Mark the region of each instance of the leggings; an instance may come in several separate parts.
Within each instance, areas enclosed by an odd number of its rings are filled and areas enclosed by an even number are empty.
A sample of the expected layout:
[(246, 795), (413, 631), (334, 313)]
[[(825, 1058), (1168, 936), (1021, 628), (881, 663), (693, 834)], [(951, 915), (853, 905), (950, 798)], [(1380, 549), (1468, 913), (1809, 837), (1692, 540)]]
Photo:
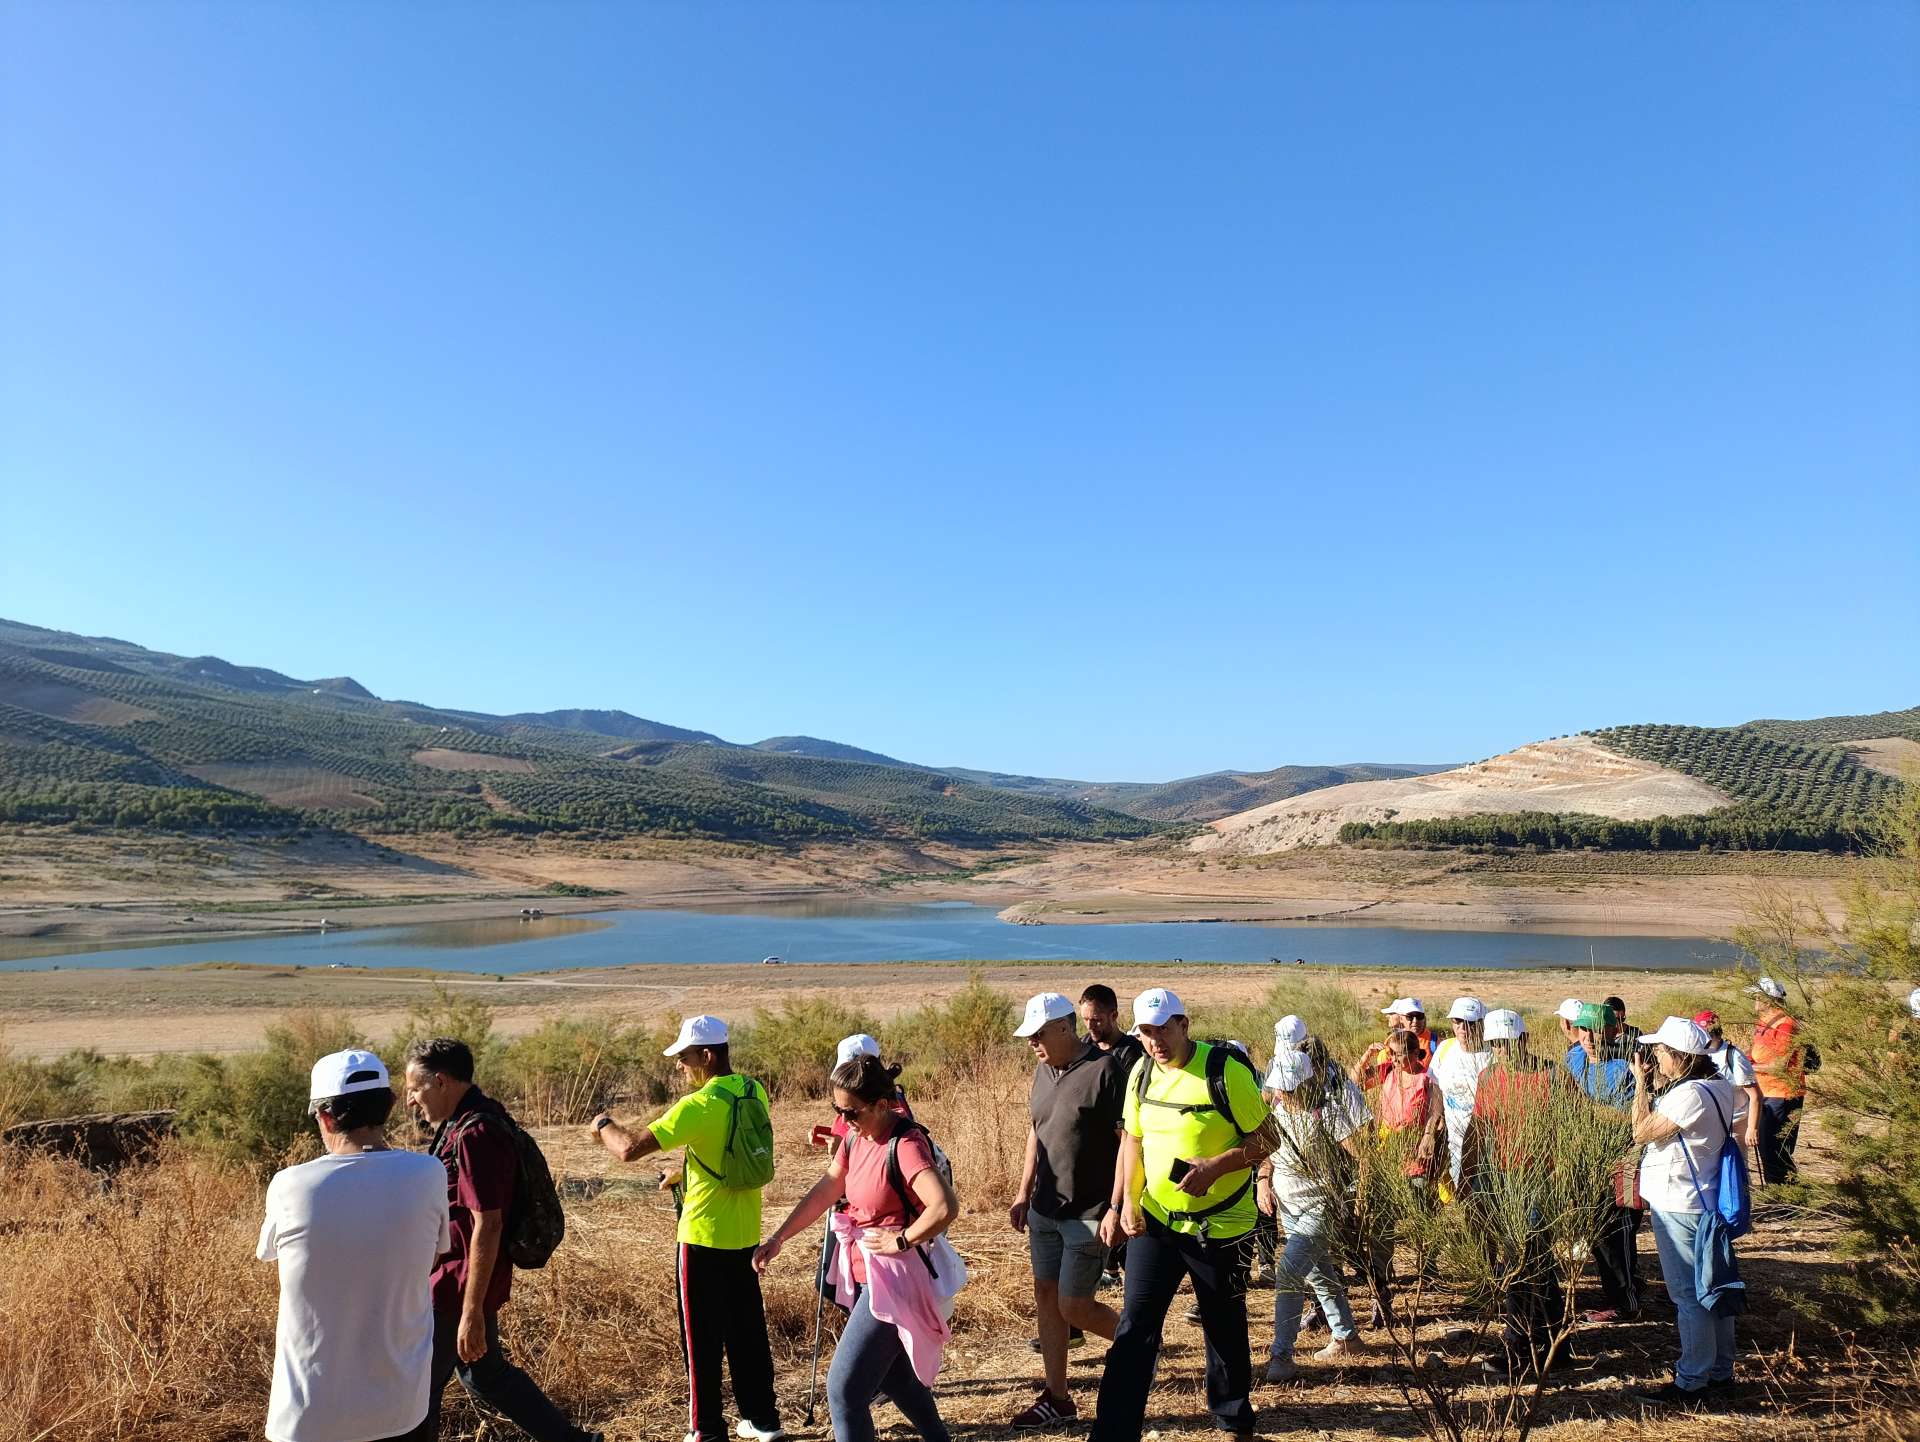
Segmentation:
[(951, 1442), (931, 1390), (918, 1379), (894, 1325), (873, 1317), (868, 1290), (862, 1288), (833, 1354), (827, 1385), (830, 1413), (836, 1442), (875, 1442), (876, 1432), (870, 1408), (876, 1395), (888, 1396), (925, 1442)]

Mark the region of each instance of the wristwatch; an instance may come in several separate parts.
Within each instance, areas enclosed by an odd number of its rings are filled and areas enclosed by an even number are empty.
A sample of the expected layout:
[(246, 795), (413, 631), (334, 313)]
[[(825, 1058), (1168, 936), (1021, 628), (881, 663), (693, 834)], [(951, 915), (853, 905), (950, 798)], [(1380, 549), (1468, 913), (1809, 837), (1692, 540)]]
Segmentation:
[(607, 1126), (613, 1124), (614, 1118), (609, 1114), (604, 1114), (594, 1122), (594, 1129), (597, 1133), (602, 1130)]
[(910, 1245), (905, 1230), (903, 1230), (896, 1235), (895, 1252), (903, 1252), (909, 1249)]

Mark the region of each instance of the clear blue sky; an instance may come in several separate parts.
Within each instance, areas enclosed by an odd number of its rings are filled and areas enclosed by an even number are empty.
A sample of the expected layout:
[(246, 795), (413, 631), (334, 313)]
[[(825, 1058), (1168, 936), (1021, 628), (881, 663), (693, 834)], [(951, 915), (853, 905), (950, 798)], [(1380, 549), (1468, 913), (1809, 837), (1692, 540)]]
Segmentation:
[(1910, 5), (1356, 4), (56, 4), (0, 9), (0, 616), (313, 675), (350, 673), (381, 694), (495, 711), (608, 706), (741, 739), (806, 731), (929, 762), (1114, 780), (1312, 761), (1472, 759), (1539, 736), (1639, 719), (1719, 723), (1920, 703), (1920, 10)]

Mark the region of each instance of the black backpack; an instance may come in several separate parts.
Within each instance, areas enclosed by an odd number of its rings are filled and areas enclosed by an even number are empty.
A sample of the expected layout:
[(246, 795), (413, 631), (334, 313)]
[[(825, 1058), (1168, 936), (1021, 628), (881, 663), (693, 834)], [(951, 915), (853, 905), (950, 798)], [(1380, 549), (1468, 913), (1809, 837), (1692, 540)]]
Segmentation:
[[(886, 1175), (889, 1186), (900, 1200), (910, 1224), (924, 1209), (908, 1186), (898, 1159), (898, 1149), (904, 1135), (916, 1132), (925, 1138), (936, 1170), (941, 1174), (950, 1189), (953, 1185), (951, 1162), (922, 1122), (898, 1117), (887, 1145)], [(931, 1276), (938, 1277), (938, 1272), (923, 1244), (914, 1248)]]
[[(1223, 1040), (1205, 1040), (1197, 1043), (1208, 1048), (1204, 1064), (1209, 1099), (1207, 1103), (1183, 1104), (1150, 1099), (1147, 1094), (1155, 1065), (1151, 1057), (1143, 1055), (1135, 1067), (1134, 1086), (1137, 1107), (1156, 1106), (1189, 1115), (1211, 1111), (1223, 1117), (1243, 1142), (1251, 1135), (1241, 1128), (1231, 1109), (1226, 1078), (1228, 1066), (1233, 1063), (1244, 1066), (1258, 1084), (1259, 1078), (1246, 1051)], [(1194, 1209), (1168, 1210), (1176, 1219), (1203, 1223), (1203, 1233), (1208, 1219), (1237, 1205), (1253, 1185), (1254, 1169), (1250, 1168), (1244, 1182), (1227, 1198), (1210, 1206)]]
[(475, 1110), (448, 1124), (434, 1144), (434, 1155), (441, 1155), (442, 1141), (455, 1141), (472, 1127), (485, 1122), (499, 1125), (513, 1147), (516, 1165), (514, 1194), (507, 1215), (503, 1250), (514, 1266), (528, 1270), (542, 1269), (564, 1238), (565, 1224), (563, 1208), (549, 1167), (536, 1141), (510, 1115)]

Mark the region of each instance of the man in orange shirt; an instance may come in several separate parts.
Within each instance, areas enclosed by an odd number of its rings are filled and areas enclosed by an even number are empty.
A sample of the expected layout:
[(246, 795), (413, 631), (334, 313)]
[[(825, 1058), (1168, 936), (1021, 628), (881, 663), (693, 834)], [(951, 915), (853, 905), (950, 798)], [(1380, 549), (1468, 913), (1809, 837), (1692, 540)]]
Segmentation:
[(1805, 1052), (1797, 1034), (1798, 1022), (1785, 1008), (1786, 991), (1782, 984), (1770, 976), (1762, 976), (1746, 992), (1754, 997), (1755, 1026), (1750, 1054), (1762, 1099), (1758, 1151), (1762, 1180), (1768, 1184), (1793, 1180), (1796, 1172), (1794, 1153), (1805, 1092), (1804, 1068)]

